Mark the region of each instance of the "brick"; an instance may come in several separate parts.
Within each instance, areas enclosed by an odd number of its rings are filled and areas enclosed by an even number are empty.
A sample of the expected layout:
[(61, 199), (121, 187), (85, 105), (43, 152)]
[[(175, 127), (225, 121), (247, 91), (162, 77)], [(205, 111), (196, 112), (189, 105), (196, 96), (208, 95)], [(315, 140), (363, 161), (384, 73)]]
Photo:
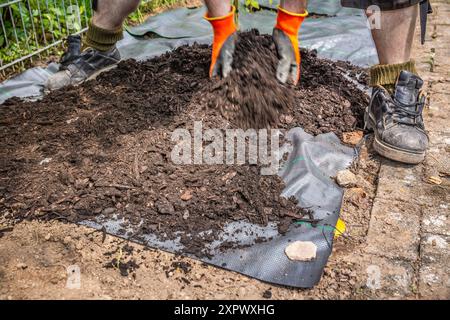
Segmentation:
[(367, 246), (365, 252), (389, 258), (403, 259), (409, 261), (416, 261), (418, 257), (420, 222), (421, 211), (419, 206), (409, 203), (376, 199), (373, 206), (370, 224), (366, 242)]
[(442, 267), (435, 264), (423, 264), (419, 272), (419, 278), (418, 287), (420, 294), (420, 298), (441, 299), (450, 299), (450, 280), (449, 276), (450, 272), (450, 268), (447, 266)]
[(431, 203), (423, 208), (422, 228), (424, 232), (443, 235), (450, 236), (450, 219), (449, 210), (450, 210), (448, 202), (437, 202), (435, 203)]
[(365, 297), (376, 298), (390, 298), (388, 299), (402, 298), (413, 295), (415, 295), (414, 278), (414, 270), (409, 263), (402, 261), (384, 258), (372, 255), (367, 255), (361, 263), (360, 268), (362, 283), (360, 283), (361, 290)]
[(433, 264), (437, 266), (441, 266), (444, 270), (446, 268), (449, 261), (450, 255), (450, 236), (426, 233), (427, 234), (422, 235), (420, 251), (421, 259), (422, 263), (429, 264)]
[(437, 132), (431, 131), (433, 132), (429, 132), (429, 137), (431, 146), (432, 145), (443, 145), (450, 146), (450, 133), (442, 132)]
[(379, 182), (376, 197), (385, 200), (392, 200), (418, 204), (426, 203), (429, 199), (430, 195), (442, 193), (441, 187), (424, 183), (422, 176), (423, 166), (421, 165), (407, 165), (385, 159), (383, 159), (379, 174)]
[(450, 133), (449, 118), (449, 113), (450, 109), (448, 107), (450, 100), (450, 95), (438, 93), (434, 90), (439, 90), (439, 86), (433, 85), (431, 97), (429, 108), (424, 111), (424, 117), (426, 129), (429, 131), (434, 131)]

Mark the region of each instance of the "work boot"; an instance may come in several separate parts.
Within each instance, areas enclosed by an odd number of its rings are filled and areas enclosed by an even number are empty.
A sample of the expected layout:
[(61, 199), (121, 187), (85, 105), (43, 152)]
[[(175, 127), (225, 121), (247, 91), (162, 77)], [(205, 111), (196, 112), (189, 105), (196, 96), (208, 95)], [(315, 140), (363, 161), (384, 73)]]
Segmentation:
[(120, 54), (117, 48), (115, 46), (107, 51), (100, 51), (92, 48), (88, 48), (69, 64), (61, 66), (60, 71), (48, 78), (46, 85), (47, 90), (55, 90), (68, 85), (76, 85), (86, 80), (93, 79), (100, 73), (114, 67), (120, 60)]
[(60, 60), (61, 67), (62, 66), (66, 66), (72, 62), (81, 55), (81, 36), (77, 35), (69, 35), (66, 40), (66, 43), (67, 49), (62, 56)]
[(425, 131), (422, 115), (422, 111), (425, 103), (425, 97), (421, 90), (424, 81), (418, 76), (408, 71), (401, 71), (394, 88), (394, 93), (391, 95), (386, 89), (381, 86), (374, 87), (371, 100), (365, 114), (365, 124), (367, 128), (374, 130), (375, 137), (373, 145), (375, 150), (384, 157), (404, 163), (415, 164), (419, 163), (423, 161), (428, 144), (428, 137)]

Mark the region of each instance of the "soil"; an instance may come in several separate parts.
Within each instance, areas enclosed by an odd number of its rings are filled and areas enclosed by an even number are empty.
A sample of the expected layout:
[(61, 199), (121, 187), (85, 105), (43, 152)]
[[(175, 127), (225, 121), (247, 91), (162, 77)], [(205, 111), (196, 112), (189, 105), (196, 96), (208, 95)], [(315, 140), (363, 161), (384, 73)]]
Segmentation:
[[(208, 265), (199, 261), (154, 249), (85, 227), (55, 219), (51, 221), (24, 221), (5, 231), (0, 240), (0, 299), (114, 299), (257, 299), (380, 299), (379, 294), (366, 286), (367, 276), (366, 265), (362, 259), (366, 245), (365, 241), (370, 218), (370, 212), (376, 190), (376, 181), (379, 165), (379, 159), (368, 146), (371, 141), (366, 141), (362, 146), (360, 156), (352, 170), (358, 177), (358, 185), (345, 190), (341, 216), (347, 227), (346, 234), (336, 239), (333, 245), (333, 252), (328, 261), (320, 282), (313, 288), (307, 290), (270, 284), (230, 271)], [(68, 286), (72, 277), (69, 273), (74, 265), (80, 268), (80, 289)], [(0, 225), (9, 223), (0, 217)]]
[[(148, 232), (170, 239), (176, 238), (176, 232), (182, 232), (181, 242), (186, 246), (183, 252), (199, 256), (206, 255), (205, 246), (216, 238), (224, 225), (230, 221), (245, 220), (262, 225), (272, 222), (278, 223), (280, 232), (284, 232), (291, 221), (308, 213), (297, 206), (295, 200), (279, 197), (284, 184), (277, 176), (260, 176), (260, 165), (174, 165), (169, 157), (174, 144), (171, 140), (171, 133), (178, 128), (192, 129), (193, 121), (202, 120), (203, 128), (229, 128), (237, 125), (242, 116), (231, 118), (224, 117), (209, 103), (211, 95), (218, 87), (207, 78), (209, 65), (210, 47), (202, 45), (182, 47), (146, 62), (126, 61), (120, 63), (117, 68), (77, 87), (69, 87), (53, 92), (37, 102), (24, 102), (14, 99), (5, 102), (0, 111), (0, 144), (2, 151), (0, 158), (0, 211), (3, 218), (16, 222), (26, 219), (77, 221), (95, 218), (100, 215), (123, 218), (128, 221), (123, 228), (143, 222), (133, 236)], [(340, 134), (362, 127), (362, 114), (367, 101), (366, 95), (342, 75), (339, 64), (317, 58), (314, 52), (303, 51), (301, 83), (291, 93), (286, 105), (278, 109), (279, 127), (287, 129), (298, 126), (313, 134), (332, 132)], [(240, 49), (261, 48), (258, 59), (273, 63), (274, 49), (267, 36), (261, 36), (253, 31), (241, 35), (237, 55), (244, 64), (236, 64), (237, 75), (247, 63)], [(285, 87), (268, 79), (273, 90), (259, 90), (263, 101), (276, 103), (275, 96), (287, 92)], [(350, 76), (360, 74), (361, 70), (352, 66), (348, 70)], [(240, 112), (247, 116), (252, 109), (248, 103)], [(207, 236), (201, 233), (209, 230), (213, 231)], [(133, 264), (122, 270), (134, 269)], [(112, 260), (110, 266), (118, 263)]]
[(233, 69), (227, 78), (214, 81), (211, 86), (208, 102), (210, 107), (219, 111), (237, 127), (245, 128), (290, 127), (294, 124), (302, 127), (309, 133), (318, 134), (332, 131), (339, 134), (362, 126), (362, 106), (368, 102), (365, 94), (358, 90), (348, 81), (344, 81), (342, 74), (344, 73), (364, 85), (367, 80), (366, 73), (361, 69), (344, 62), (332, 62), (317, 58), (315, 51), (308, 51), (302, 50), (301, 74), (300, 83), (295, 87), (288, 84), (282, 84), (273, 76), (276, 72), (277, 60), (276, 50), (271, 37), (259, 35), (257, 29), (239, 35), (233, 62)]

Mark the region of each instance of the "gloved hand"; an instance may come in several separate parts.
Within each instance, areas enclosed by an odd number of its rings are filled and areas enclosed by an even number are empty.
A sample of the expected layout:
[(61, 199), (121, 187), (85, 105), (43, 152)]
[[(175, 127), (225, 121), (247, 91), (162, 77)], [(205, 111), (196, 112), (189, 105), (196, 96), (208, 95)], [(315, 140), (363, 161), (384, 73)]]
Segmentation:
[(279, 60), (276, 73), (277, 78), (280, 82), (285, 83), (289, 80), (291, 80), (295, 86), (300, 78), (300, 64), (301, 60), (298, 41), (298, 32), (303, 21), (308, 14), (307, 10), (303, 13), (299, 14), (290, 12), (278, 6), (277, 24), (273, 30), (273, 39), (276, 47)]
[(209, 21), (213, 27), (214, 33), (213, 46), (209, 76), (211, 77), (216, 76), (227, 77), (232, 68), (233, 55), (235, 48), (236, 38), (237, 40), (236, 26), (234, 21), (235, 7), (231, 6), (231, 12), (224, 16), (220, 17), (208, 17), (207, 13), (204, 18)]

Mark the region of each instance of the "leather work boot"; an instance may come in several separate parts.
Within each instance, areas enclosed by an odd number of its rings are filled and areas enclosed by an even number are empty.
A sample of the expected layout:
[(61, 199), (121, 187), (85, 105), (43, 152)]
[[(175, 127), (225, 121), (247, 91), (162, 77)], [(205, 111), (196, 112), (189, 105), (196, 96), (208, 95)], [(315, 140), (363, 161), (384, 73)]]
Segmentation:
[(66, 40), (66, 43), (67, 49), (60, 59), (60, 63), (62, 66), (66, 66), (72, 62), (81, 55), (81, 36), (77, 35), (69, 35)]
[(110, 69), (116, 65), (120, 60), (120, 54), (117, 48), (114, 46), (113, 48), (105, 52), (90, 48), (87, 49), (71, 62), (60, 67), (60, 71), (49, 77), (45, 87), (49, 90), (55, 90), (68, 85), (75, 85), (87, 80), (95, 78), (100, 73)]
[(373, 88), (371, 100), (365, 112), (365, 127), (374, 130), (374, 149), (381, 155), (387, 158), (401, 162), (411, 164), (415, 164), (423, 162), (428, 144), (428, 137), (425, 131), (422, 115), (422, 111), (425, 103), (425, 96), (421, 91), (423, 80), (413, 73), (406, 71), (401, 71), (396, 83), (393, 96), (381, 86)]

